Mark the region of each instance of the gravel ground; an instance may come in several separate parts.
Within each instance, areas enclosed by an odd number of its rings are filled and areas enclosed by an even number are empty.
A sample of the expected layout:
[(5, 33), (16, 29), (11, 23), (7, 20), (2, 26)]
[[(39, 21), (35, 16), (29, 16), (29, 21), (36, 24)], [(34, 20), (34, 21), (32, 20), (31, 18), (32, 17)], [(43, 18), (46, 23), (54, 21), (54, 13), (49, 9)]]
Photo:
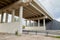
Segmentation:
[(1, 35), (0, 33), (0, 40), (60, 40), (60, 39), (49, 37), (44, 36), (40, 35), (23, 35), (19, 36), (11, 35)]

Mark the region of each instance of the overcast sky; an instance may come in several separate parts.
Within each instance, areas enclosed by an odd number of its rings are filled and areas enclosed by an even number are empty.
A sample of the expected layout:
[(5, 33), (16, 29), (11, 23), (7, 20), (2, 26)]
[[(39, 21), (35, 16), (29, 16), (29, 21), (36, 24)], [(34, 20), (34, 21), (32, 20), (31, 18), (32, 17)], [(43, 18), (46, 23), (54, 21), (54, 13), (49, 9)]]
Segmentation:
[(51, 13), (54, 18), (55, 19), (59, 21), (60, 21), (60, 0), (39, 0), (42, 5), (46, 8), (49, 13)]

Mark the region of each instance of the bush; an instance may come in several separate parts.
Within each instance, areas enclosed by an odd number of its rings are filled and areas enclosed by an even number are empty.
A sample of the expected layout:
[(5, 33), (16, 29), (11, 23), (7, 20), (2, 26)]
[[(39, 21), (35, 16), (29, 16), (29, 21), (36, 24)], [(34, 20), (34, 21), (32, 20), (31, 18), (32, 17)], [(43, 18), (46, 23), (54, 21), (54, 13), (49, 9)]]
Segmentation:
[(15, 35), (18, 35), (18, 31), (17, 32), (16, 30)]
[(25, 26), (23, 26), (23, 29), (25, 29)]

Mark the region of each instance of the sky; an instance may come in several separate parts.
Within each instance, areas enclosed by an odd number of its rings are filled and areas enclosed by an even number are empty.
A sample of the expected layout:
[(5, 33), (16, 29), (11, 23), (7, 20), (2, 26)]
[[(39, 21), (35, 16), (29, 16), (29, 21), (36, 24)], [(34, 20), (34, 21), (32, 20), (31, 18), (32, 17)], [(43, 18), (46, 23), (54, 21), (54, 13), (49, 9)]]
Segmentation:
[(45, 8), (53, 17), (55, 20), (60, 21), (60, 0), (39, 0), (40, 2)]

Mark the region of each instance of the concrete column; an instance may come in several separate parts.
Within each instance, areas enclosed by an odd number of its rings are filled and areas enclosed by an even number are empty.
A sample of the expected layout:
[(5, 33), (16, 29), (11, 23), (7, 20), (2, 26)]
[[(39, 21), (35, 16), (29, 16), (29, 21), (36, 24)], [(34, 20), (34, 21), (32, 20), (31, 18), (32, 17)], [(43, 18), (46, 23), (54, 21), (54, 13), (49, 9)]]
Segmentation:
[(12, 22), (14, 22), (15, 10), (13, 8), (12, 13)]
[(8, 13), (6, 13), (6, 17), (5, 21), (7, 24), (8, 20)]
[(45, 17), (43, 20), (44, 31), (46, 28), (45, 21)]
[(1, 23), (3, 23), (3, 18), (4, 14), (5, 13), (1, 12)]
[(35, 21), (33, 19), (33, 28), (35, 25)]
[(20, 23), (19, 21), (20, 24), (18, 28), (18, 33), (19, 35), (22, 34), (22, 30), (23, 22), (22, 24), (23, 20), (22, 22), (23, 14), (23, 6), (20, 6), (19, 13), (19, 17)]
[[(1, 23), (1, 16), (0, 16), (0, 23)], [(0, 14), (1, 15), (1, 14)]]
[(40, 27), (40, 20), (38, 18), (38, 27)]
[(35, 20), (34, 22), (34, 26), (37, 26), (37, 22)]
[(26, 22), (26, 28), (27, 26), (27, 20), (25, 20)]
[(29, 20), (29, 25), (31, 28), (31, 20)]

